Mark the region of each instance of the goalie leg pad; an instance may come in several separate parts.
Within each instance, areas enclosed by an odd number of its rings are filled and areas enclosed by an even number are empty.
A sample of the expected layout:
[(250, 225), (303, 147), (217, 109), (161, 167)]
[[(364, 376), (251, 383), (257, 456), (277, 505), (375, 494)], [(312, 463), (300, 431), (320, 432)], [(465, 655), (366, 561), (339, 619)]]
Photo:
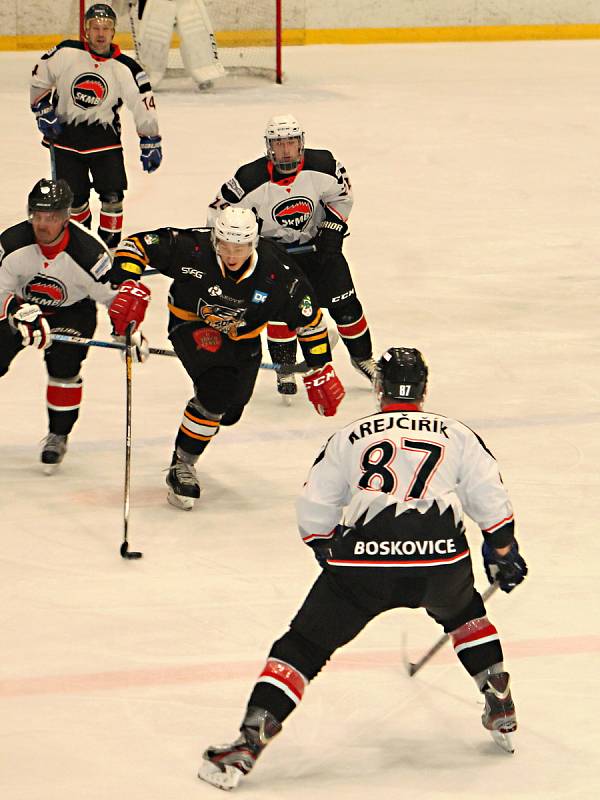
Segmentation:
[(221, 77), (226, 73), (219, 60), (216, 42), (209, 18), (202, 0), (176, 0), (176, 10), (177, 28), (180, 38), (180, 49), (182, 60), (187, 71), (197, 83), (201, 84)]
[(166, 70), (172, 34), (175, 23), (176, 4), (170, 0), (148, 0), (144, 10), (140, 27), (139, 42), (139, 54), (140, 60), (148, 75), (151, 85), (156, 88), (164, 76)]

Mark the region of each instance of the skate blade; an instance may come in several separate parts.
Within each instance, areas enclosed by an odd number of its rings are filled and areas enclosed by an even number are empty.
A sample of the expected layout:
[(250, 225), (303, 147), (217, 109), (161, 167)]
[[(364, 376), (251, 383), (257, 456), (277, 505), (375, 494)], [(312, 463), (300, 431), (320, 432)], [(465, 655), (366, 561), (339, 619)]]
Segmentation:
[(60, 462), (51, 464), (42, 463), (42, 468), (43, 474), (49, 476), (55, 474), (60, 466)]
[(203, 780), (220, 789), (227, 791), (236, 788), (243, 774), (240, 770), (233, 766), (229, 765), (225, 765), (223, 770), (208, 760), (203, 760), (198, 772), (198, 777)]
[(294, 395), (287, 395), (281, 394), (280, 397), (281, 397), (282, 403), (284, 406), (288, 407), (292, 406), (293, 402), (293, 399)]
[(173, 490), (169, 490), (167, 495), (167, 499), (170, 504), (175, 507), (183, 510), (190, 511), (193, 509), (194, 503), (195, 498), (188, 497), (175, 494)]
[(513, 742), (513, 735), (510, 733), (504, 733), (495, 729), (494, 731), (490, 731), (492, 738), (496, 745), (505, 751), (511, 754), (515, 752), (515, 748)]

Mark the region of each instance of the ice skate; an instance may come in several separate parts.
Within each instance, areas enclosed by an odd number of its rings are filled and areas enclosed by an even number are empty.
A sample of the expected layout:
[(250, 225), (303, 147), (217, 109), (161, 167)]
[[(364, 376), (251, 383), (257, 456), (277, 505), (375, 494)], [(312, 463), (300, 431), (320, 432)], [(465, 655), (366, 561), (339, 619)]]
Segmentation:
[(181, 460), (174, 451), (171, 464), (165, 481), (169, 487), (169, 491), (167, 497), (168, 502), (175, 507), (185, 510), (192, 510), (194, 504), (194, 500), (200, 498), (200, 486), (199, 486), (194, 465)]
[(375, 361), (373, 358), (361, 359), (350, 358), (353, 366), (357, 371), (368, 379), (372, 384), (376, 376), (377, 366)]
[(291, 405), (292, 400), (291, 397), (297, 394), (297, 388), (296, 379), (294, 374), (284, 374), (284, 375), (277, 373), (277, 390), (283, 401), (287, 405)]
[(243, 723), (240, 736), (233, 743), (219, 746), (211, 746), (204, 752), (202, 762), (197, 776), (218, 788), (225, 790), (231, 790), (237, 787), (241, 778), (249, 773), (253, 768), (258, 757), (267, 744), (281, 729), (281, 725), (268, 711), (250, 706)]
[(489, 676), (482, 690), (485, 698), (485, 708), (482, 717), (482, 724), (490, 733), (495, 743), (509, 753), (514, 753), (514, 747), (512, 734), (517, 730), (517, 724), (514, 705), (510, 689), (510, 676), (506, 671)]
[(54, 473), (62, 461), (67, 450), (67, 435), (61, 435), (50, 432), (45, 438), (42, 443), (41, 461), (43, 465), (43, 470), (46, 475), (50, 475)]

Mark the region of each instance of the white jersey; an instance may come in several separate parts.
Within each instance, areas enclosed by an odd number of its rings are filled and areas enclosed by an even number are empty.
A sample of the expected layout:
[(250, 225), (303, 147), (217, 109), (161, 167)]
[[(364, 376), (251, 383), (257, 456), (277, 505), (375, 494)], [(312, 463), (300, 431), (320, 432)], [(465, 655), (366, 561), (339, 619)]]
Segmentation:
[(135, 60), (122, 54), (117, 46), (111, 45), (110, 56), (102, 57), (92, 53), (84, 42), (67, 39), (43, 55), (34, 68), (30, 83), (31, 106), (55, 89), (53, 100), (59, 120), (66, 128), (53, 145), (58, 148), (88, 153), (121, 148), (119, 111), (124, 102), (133, 114), (138, 136), (158, 136), (159, 130), (154, 98), (147, 75)]
[(60, 308), (72, 305), (88, 297), (109, 307), (117, 291), (101, 281), (111, 268), (112, 260), (109, 251), (100, 239), (83, 227), (71, 221), (68, 225), (67, 238), (56, 248), (42, 248), (36, 243), (30, 222), (19, 223), (0, 234), (0, 320), (5, 319), (22, 301), (38, 305), (47, 316)]
[(296, 175), (285, 177), (276, 173), (271, 162), (265, 157), (240, 167), (232, 178), (224, 184), (208, 210), (207, 225), (213, 228), (219, 211), (229, 205), (253, 209), (259, 221), (261, 236), (279, 241), (285, 245), (306, 243), (315, 238), (320, 223), (328, 216), (347, 222), (353, 203), (352, 188), (345, 168), (329, 151), (307, 149)]
[[(494, 458), (479, 436), (461, 422), (434, 413), (393, 407), (358, 420), (333, 435), (316, 459), (297, 504), (297, 515), (300, 534), (306, 543), (333, 539), (336, 527), (342, 520), (348, 536), (348, 544), (339, 548), (343, 555), (328, 562), (338, 566), (440, 566), (470, 557), (463, 524), (463, 511), (477, 523), (492, 545), (500, 547), (512, 540), (514, 529), (513, 510)], [(420, 533), (412, 535), (422, 522)]]

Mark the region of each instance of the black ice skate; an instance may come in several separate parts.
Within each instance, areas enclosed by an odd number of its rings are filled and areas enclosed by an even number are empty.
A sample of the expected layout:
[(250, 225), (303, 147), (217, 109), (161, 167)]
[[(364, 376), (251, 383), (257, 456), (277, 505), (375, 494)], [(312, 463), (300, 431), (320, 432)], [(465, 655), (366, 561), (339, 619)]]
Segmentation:
[(291, 404), (291, 397), (297, 394), (297, 387), (295, 375), (291, 374), (284, 375), (277, 373), (277, 391), (287, 405)]
[(67, 435), (61, 435), (50, 432), (45, 438), (42, 443), (41, 461), (43, 465), (43, 470), (46, 475), (50, 475), (54, 473), (62, 461), (67, 450)]
[(510, 676), (506, 671), (489, 676), (482, 689), (485, 700), (485, 708), (482, 717), (482, 724), (487, 729), (498, 746), (510, 753), (514, 753), (514, 746), (512, 742), (512, 735), (517, 728), (515, 709), (510, 690)]
[(252, 770), (259, 755), (269, 742), (281, 729), (281, 724), (266, 710), (254, 707), (249, 707), (242, 725), (240, 736), (231, 744), (219, 746), (211, 746), (203, 753), (203, 759), (198, 773), (198, 777), (223, 790), (232, 790), (237, 786), (242, 776), (246, 775)]
[(167, 497), (169, 503), (174, 506), (186, 510), (192, 510), (194, 504), (194, 500), (200, 498), (200, 486), (199, 486), (194, 465), (181, 460), (174, 451), (171, 464), (165, 481), (169, 487), (169, 491)]
[(372, 358), (362, 359), (357, 359), (351, 358), (351, 362), (353, 366), (357, 371), (368, 379), (372, 383), (374, 382), (377, 371), (377, 366), (375, 360)]

